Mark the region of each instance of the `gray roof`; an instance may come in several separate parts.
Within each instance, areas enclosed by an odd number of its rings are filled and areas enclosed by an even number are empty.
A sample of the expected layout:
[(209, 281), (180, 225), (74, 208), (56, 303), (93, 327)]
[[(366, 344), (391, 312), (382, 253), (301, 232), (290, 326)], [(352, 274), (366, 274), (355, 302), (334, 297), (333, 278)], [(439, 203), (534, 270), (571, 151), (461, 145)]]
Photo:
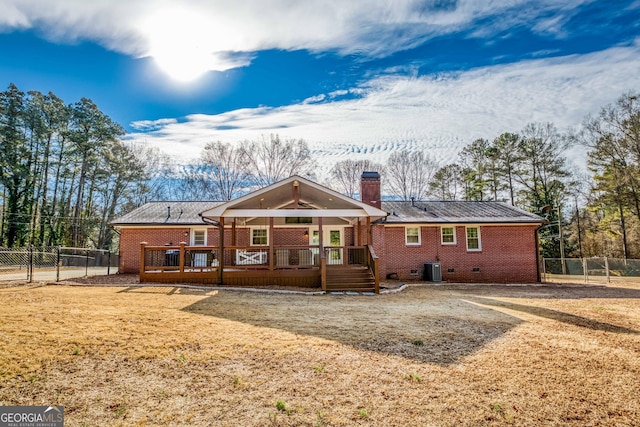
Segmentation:
[(382, 207), (389, 215), (386, 219), (386, 223), (541, 223), (546, 221), (544, 218), (502, 202), (484, 201), (417, 201), (413, 203), (409, 201), (382, 201)]
[(225, 202), (215, 201), (161, 201), (157, 202), (150, 202), (112, 221), (111, 224), (116, 226), (127, 225), (153, 225), (157, 224), (172, 225), (203, 225), (204, 223), (199, 214)]
[[(539, 223), (546, 222), (544, 218), (502, 202), (448, 201), (417, 201), (413, 204), (409, 201), (382, 201), (382, 209), (389, 214), (385, 222), (390, 223)], [(203, 221), (199, 214), (226, 202), (218, 201), (161, 201), (159, 202), (150, 202), (112, 221), (111, 224), (116, 226), (131, 225), (204, 225)]]

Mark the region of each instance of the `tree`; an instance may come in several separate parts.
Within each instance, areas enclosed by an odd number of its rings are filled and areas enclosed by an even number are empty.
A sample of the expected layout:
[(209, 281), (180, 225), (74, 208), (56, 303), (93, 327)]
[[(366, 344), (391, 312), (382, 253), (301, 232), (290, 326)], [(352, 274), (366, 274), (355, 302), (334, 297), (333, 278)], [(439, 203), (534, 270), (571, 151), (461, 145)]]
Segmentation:
[(489, 141), (482, 139), (477, 139), (467, 146), (460, 152), (459, 157), (461, 166), (460, 170), (462, 179), (465, 184), (465, 200), (484, 200), (488, 198), (487, 192), (487, 188), (492, 188), (493, 199), (497, 200), (497, 188), (495, 170), (491, 162)]
[(384, 166), (378, 163), (375, 163), (368, 160), (352, 160), (348, 159), (339, 162), (334, 165), (330, 171), (331, 182), (331, 186), (338, 191), (352, 198), (359, 193), (362, 173), (365, 171), (383, 172)]
[(518, 147), (519, 155), (513, 178), (521, 187), (520, 193), (521, 203), (530, 210), (535, 212), (541, 207), (547, 205), (556, 205), (565, 197), (566, 181), (571, 175), (566, 166), (565, 152), (569, 145), (569, 140), (560, 134), (552, 123), (539, 124), (533, 123), (526, 126), (521, 133), (522, 137), (519, 142)]
[(516, 202), (515, 198), (516, 190), (514, 179), (514, 174), (519, 163), (523, 160), (519, 149), (520, 135), (506, 132), (494, 139), (492, 146), (492, 153), (496, 163), (496, 171), (500, 179), (503, 184), (502, 188), (506, 189), (510, 203), (515, 206)]
[(458, 200), (459, 198), (460, 189), (462, 182), (462, 174), (460, 166), (456, 164), (450, 164), (439, 169), (434, 175), (429, 184), (431, 193), (437, 198), (443, 200)]
[(125, 131), (97, 108), (93, 102), (85, 98), (69, 106), (53, 94), (44, 95), (36, 91), (22, 92), (12, 83), (5, 92), (0, 92), (0, 189), (2, 193), (2, 217), (0, 221), (0, 244), (14, 247), (29, 244), (35, 245), (112, 246), (113, 235), (108, 223), (121, 207), (131, 203), (133, 194), (137, 197), (146, 190), (144, 184), (147, 179), (143, 166), (119, 139)]
[(71, 109), (71, 119), (72, 127), (70, 131), (70, 140), (73, 145), (74, 153), (77, 160), (78, 172), (77, 190), (74, 207), (71, 240), (71, 245), (76, 246), (83, 244), (87, 231), (83, 226), (83, 220), (87, 201), (91, 199), (92, 193), (87, 194), (88, 200), (84, 200), (87, 189), (91, 190), (90, 181), (94, 179), (97, 167), (96, 155), (105, 147), (124, 134), (124, 129), (99, 110), (97, 106), (90, 100), (83, 97), (80, 102), (75, 103)]
[(26, 139), (25, 118), (25, 108), (24, 93), (11, 83), (7, 90), (0, 93), (0, 181), (3, 187), (4, 211), (2, 227), (3, 244), (10, 247), (18, 243), (23, 245), (25, 238), (24, 232), (27, 228), (29, 216), (25, 208), (25, 197), (29, 189), (28, 185), (31, 169), (31, 153)]
[(387, 180), (386, 183), (392, 195), (406, 201), (413, 199), (420, 200), (426, 199), (429, 194), (430, 190), (429, 184), (437, 168), (436, 162), (422, 152), (411, 152), (407, 150), (393, 152), (389, 158), (386, 165)]
[[(605, 214), (601, 221), (607, 221), (611, 216), (615, 216), (620, 225), (622, 240), (622, 253), (625, 258), (630, 256), (628, 216), (634, 215), (636, 224), (640, 222), (640, 95), (632, 93), (628, 93), (621, 96), (615, 104), (604, 107), (596, 118), (586, 117), (584, 125), (583, 143), (590, 149), (588, 156), (588, 165), (593, 174), (595, 198), (595, 202)], [(633, 248), (634, 253), (640, 248)]]
[(281, 139), (278, 135), (271, 134), (268, 139), (264, 136), (258, 141), (244, 141), (241, 146), (242, 154), (246, 160), (249, 169), (252, 185), (260, 187), (266, 186), (295, 174), (308, 177), (313, 171), (313, 165), (307, 143), (301, 139)]
[(245, 150), (218, 141), (209, 143), (205, 147), (200, 158), (205, 169), (205, 174), (206, 178), (210, 183), (215, 193), (215, 197), (219, 200), (231, 200), (246, 192), (251, 175), (248, 165), (248, 159)]

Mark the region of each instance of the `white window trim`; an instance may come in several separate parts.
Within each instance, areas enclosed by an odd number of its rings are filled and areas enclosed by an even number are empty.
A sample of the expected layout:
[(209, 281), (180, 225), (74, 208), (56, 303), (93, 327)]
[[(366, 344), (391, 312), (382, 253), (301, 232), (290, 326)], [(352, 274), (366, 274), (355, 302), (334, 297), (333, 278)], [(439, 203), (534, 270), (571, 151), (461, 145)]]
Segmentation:
[[(440, 228), (441, 244), (444, 245), (457, 245), (456, 228), (455, 226), (446, 226), (448, 227), (441, 226)], [(444, 235), (443, 234), (443, 229), (446, 229), (444, 228), (449, 228), (453, 230), (453, 241), (451, 242), (445, 242), (443, 239)]]
[[(205, 228), (192, 228), (190, 231), (190, 238), (191, 246), (207, 246), (207, 240), (208, 236), (207, 229)], [(204, 243), (201, 245), (196, 245), (195, 240), (195, 236), (196, 232), (203, 232), (204, 234)]]
[[(481, 226), (466, 226), (465, 229), (465, 235), (466, 247), (468, 252), (478, 252), (482, 251)], [(478, 248), (469, 248), (469, 240), (468, 236), (467, 231), (469, 228), (473, 228), (477, 229), (478, 235)]]
[[(420, 246), (421, 244), (421, 227), (419, 226), (405, 226), (405, 245), (408, 246)], [(418, 242), (408, 242), (408, 235), (407, 233), (409, 229), (418, 229), (418, 235), (417, 233), (418, 238)]]
[[(249, 235), (250, 241), (250, 246), (260, 246), (264, 247), (265, 246), (269, 246), (269, 228), (265, 229), (264, 227), (250, 227), (250, 237)], [(254, 244), (253, 241), (253, 234), (254, 230), (265, 230), (266, 232), (266, 242), (263, 246), (263, 244)]]

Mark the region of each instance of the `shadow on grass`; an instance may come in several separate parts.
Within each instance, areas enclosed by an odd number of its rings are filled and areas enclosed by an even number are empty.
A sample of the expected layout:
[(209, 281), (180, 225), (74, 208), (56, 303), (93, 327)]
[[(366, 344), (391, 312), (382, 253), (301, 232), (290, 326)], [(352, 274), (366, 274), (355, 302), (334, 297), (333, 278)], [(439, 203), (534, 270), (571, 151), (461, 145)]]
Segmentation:
[(449, 284), (440, 286), (442, 290), (458, 291), (466, 295), (476, 295), (480, 296), (521, 298), (521, 297), (541, 299), (584, 299), (588, 298), (605, 299), (640, 299), (640, 289), (616, 287), (600, 285), (554, 284), (549, 284), (529, 286), (486, 285)]
[[(420, 291), (411, 290), (401, 297), (319, 296), (277, 295), (262, 295), (223, 293), (205, 298), (183, 309), (188, 312), (208, 316), (212, 316), (264, 328), (276, 329), (299, 335), (311, 336), (339, 343), (360, 349), (446, 366), (474, 353), (522, 322), (516, 317), (455, 298), (437, 298), (433, 300), (420, 295)], [(421, 297), (418, 302), (411, 297), (417, 294)]]
[(188, 288), (176, 286), (130, 286), (116, 292), (119, 293), (131, 293), (152, 294), (175, 295), (173, 294), (188, 295), (197, 295), (201, 296), (216, 292), (215, 290), (202, 289)]
[(631, 334), (635, 335), (640, 334), (640, 331), (615, 325), (609, 323), (597, 321), (592, 319), (563, 312), (546, 308), (539, 307), (502, 301), (484, 297), (469, 297), (468, 300), (484, 306), (500, 307), (525, 313), (561, 322), (567, 324), (586, 328), (598, 331), (617, 333)]

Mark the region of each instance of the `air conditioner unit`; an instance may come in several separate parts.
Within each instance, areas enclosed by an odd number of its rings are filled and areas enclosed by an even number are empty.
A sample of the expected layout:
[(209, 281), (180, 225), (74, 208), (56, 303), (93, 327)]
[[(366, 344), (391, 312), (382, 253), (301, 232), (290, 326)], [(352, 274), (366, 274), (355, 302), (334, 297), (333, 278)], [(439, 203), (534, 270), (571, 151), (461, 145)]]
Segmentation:
[(442, 282), (441, 268), (441, 264), (438, 262), (430, 262), (428, 263), (424, 263), (423, 277), (422, 278), (423, 280), (433, 282)]

